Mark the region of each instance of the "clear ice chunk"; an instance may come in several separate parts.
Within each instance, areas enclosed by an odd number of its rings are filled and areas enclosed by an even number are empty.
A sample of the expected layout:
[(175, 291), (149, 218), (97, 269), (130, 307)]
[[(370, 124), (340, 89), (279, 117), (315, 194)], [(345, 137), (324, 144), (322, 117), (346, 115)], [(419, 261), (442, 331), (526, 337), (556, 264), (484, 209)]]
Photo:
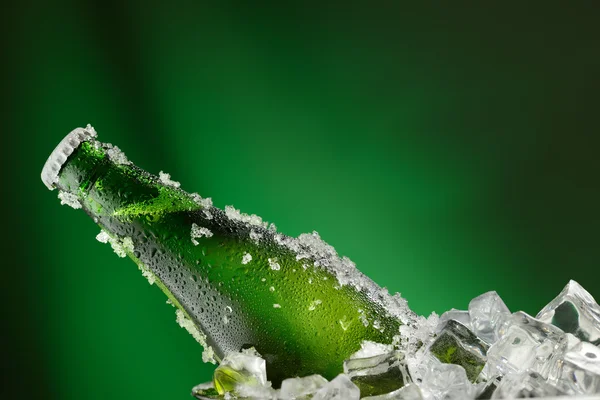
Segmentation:
[(463, 367), (469, 380), (475, 381), (486, 363), (486, 354), (489, 346), (483, 342), (472, 332), (465, 326), (454, 320), (448, 320), (436, 339), (429, 348), (429, 352), (439, 359), (443, 363), (459, 365)]
[(409, 374), (413, 382), (414, 382), (420, 385), (422, 384), (430, 370), (442, 364), (438, 359), (429, 352), (421, 353), (417, 355), (409, 356), (406, 358)]
[(389, 393), (381, 395), (365, 397), (360, 398), (363, 400), (424, 400), (420, 388), (415, 384), (408, 384), (408, 385)]
[(354, 358), (343, 361), (344, 372), (360, 390), (361, 396), (373, 396), (388, 393), (398, 389), (404, 385), (411, 382), (403, 353), (399, 351), (395, 351), (389, 353), (376, 355), (364, 358)]
[(558, 396), (563, 395), (564, 393), (546, 381), (538, 372), (528, 371), (524, 372), (514, 373), (504, 376), (497, 388), (492, 395), (491, 399), (505, 399), (526, 398)]
[(471, 300), (469, 304), (468, 310), (473, 331), (479, 338), (488, 344), (493, 344), (499, 339), (498, 331), (505, 319), (509, 318), (511, 314), (508, 308), (495, 291), (490, 291), (479, 296)]
[(282, 383), (280, 393), (280, 399), (297, 399), (308, 398), (307, 396), (313, 394), (325, 385), (328, 381), (320, 375), (316, 374), (311, 376), (285, 379)]
[(581, 342), (566, 352), (560, 366), (556, 386), (561, 389), (569, 395), (578, 394), (600, 394), (600, 348), (587, 342)]
[(543, 322), (557, 326), (565, 332), (573, 334), (581, 340), (589, 342), (597, 346), (600, 345), (600, 307), (592, 296), (579, 284), (575, 281), (571, 280), (560, 293), (560, 294), (547, 305), (537, 314), (536, 318)]
[(487, 353), (488, 360), (483, 372), (485, 376), (489, 377), (514, 373), (523, 372), (528, 369), (539, 374), (545, 378), (547, 378), (552, 369), (555, 368), (567, 345), (566, 335), (561, 330), (554, 326), (537, 320), (522, 311), (515, 313), (505, 322), (500, 330), (500, 339), (490, 347)]
[(244, 351), (240, 353), (229, 353), (221, 362), (214, 372), (213, 382), (215, 387), (220, 394), (233, 391), (241, 384), (249, 384), (257, 386), (266, 386), (267, 384), (265, 360), (260, 357), (257, 353), (249, 351)]
[(567, 351), (573, 348), (573, 347), (581, 342), (578, 338), (573, 335), (569, 333), (566, 333), (567, 343), (566, 349)]
[(446, 324), (449, 320), (454, 320), (459, 322), (463, 325), (472, 330), (470, 316), (468, 311), (464, 310), (458, 310), (453, 308), (448, 311), (444, 312), (439, 318), (439, 322), (436, 328), (436, 332), (440, 332), (444, 328)]
[(312, 400), (360, 400), (360, 389), (352, 382), (348, 376), (344, 374), (340, 374), (317, 391), (312, 398)]
[(468, 379), (464, 368), (458, 365), (450, 364), (439, 364), (432, 367), (427, 373), (423, 381), (420, 386), (425, 398), (441, 399), (448, 400), (455, 400), (472, 398), (473, 387)]

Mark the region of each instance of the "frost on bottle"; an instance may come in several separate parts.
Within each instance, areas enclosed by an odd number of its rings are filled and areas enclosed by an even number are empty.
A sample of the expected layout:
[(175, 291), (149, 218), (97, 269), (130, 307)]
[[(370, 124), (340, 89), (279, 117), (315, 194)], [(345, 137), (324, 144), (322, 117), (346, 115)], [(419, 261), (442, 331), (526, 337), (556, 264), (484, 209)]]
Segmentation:
[(119, 256), (127, 256), (134, 260), (146, 278), (160, 288), (176, 308), (177, 319), (204, 348), (203, 361), (217, 363), (228, 353), (254, 347), (266, 361), (268, 378), (277, 386), (284, 378), (319, 374), (330, 380), (341, 372), (343, 361), (358, 349), (363, 340), (389, 344), (411, 313), (400, 295), (393, 296), (360, 273), (348, 258), (338, 256), (334, 248), (322, 241), (316, 232), (293, 238), (281, 234), (257, 216), (244, 214), (229, 205), (223, 211), (213, 206), (210, 199), (183, 191), (167, 174), (151, 175), (131, 163), (117, 147), (97, 141), (94, 129), (89, 127), (79, 128), (67, 135), (50, 156), (42, 172), (42, 179), (49, 189), (58, 188), (61, 202), (84, 210), (102, 229), (96, 239), (110, 244)]

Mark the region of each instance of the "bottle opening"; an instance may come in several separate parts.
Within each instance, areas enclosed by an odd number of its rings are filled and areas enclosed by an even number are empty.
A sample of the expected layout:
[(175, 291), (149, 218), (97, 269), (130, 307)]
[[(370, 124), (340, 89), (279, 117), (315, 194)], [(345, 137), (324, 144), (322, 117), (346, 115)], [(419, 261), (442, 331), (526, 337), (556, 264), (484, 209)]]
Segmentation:
[(55, 189), (55, 185), (58, 180), (59, 173), (62, 167), (68, 158), (80, 144), (97, 136), (95, 129), (89, 124), (84, 128), (76, 128), (67, 135), (63, 139), (53, 151), (48, 158), (41, 172), (41, 179), (50, 191)]

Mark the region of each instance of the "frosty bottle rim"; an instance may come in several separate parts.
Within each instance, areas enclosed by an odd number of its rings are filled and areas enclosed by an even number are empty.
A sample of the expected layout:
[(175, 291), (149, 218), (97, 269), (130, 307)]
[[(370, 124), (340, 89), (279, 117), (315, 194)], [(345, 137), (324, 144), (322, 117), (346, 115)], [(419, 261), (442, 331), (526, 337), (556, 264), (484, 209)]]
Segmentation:
[(48, 188), (50, 190), (54, 190), (58, 181), (60, 171), (63, 166), (71, 154), (84, 142), (94, 138), (98, 135), (95, 130), (89, 123), (85, 128), (76, 128), (66, 135), (51, 153), (43, 167), (41, 174), (41, 178), (43, 182)]

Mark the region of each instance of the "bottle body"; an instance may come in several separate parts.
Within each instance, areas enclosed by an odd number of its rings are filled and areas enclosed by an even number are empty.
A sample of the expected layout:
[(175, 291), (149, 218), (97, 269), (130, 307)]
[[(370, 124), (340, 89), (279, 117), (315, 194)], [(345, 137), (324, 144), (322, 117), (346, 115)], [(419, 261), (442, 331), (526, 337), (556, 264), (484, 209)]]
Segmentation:
[(83, 208), (103, 230), (99, 239), (110, 242), (118, 251), (132, 258), (150, 281), (161, 288), (177, 308), (178, 320), (205, 347), (204, 360), (217, 362), (227, 353), (253, 347), (266, 359), (268, 378), (276, 385), (284, 378), (318, 373), (329, 379), (340, 373), (343, 360), (360, 348), (362, 339), (390, 344), (397, 333), (405, 311), (402, 299), (391, 296), (357, 271), (349, 259), (339, 257), (333, 248), (320, 240), (316, 233), (290, 238), (277, 232), (256, 216), (246, 216), (229, 207), (224, 210), (213, 207), (209, 200), (185, 192), (166, 176), (156, 177), (136, 167), (110, 145), (104, 145), (88, 134), (80, 143), (74, 143), (73, 150), (62, 163), (53, 184), (66, 197)]

